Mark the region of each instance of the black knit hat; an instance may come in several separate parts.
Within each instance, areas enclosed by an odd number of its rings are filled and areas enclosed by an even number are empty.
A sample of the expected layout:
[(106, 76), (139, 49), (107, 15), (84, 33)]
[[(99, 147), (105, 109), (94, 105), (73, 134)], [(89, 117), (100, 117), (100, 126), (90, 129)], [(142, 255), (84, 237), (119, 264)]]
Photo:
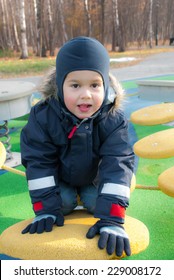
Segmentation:
[(84, 70), (89, 70), (98, 72), (102, 76), (104, 84), (105, 92), (105, 98), (106, 98), (109, 86), (109, 56), (107, 51), (103, 45), (100, 42), (93, 38), (86, 37), (80, 36), (82, 37), (77, 37), (65, 43), (58, 53), (56, 60), (56, 81), (58, 89), (58, 96), (64, 104), (63, 91), (63, 84), (67, 74), (73, 71)]

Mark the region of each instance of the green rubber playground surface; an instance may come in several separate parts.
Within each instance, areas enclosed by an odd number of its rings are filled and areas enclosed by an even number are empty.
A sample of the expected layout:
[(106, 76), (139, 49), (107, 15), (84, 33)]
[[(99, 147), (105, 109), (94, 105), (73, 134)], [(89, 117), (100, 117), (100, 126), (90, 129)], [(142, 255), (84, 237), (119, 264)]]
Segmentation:
[[(138, 254), (124, 259), (137, 260), (174, 260), (174, 198), (167, 196), (159, 190), (139, 189), (135, 189), (131, 195), (129, 208), (127, 210), (127, 215), (138, 219), (146, 225), (149, 231), (150, 237), (150, 244), (146, 250)], [(32, 209), (25, 178), (21, 176), (7, 172), (0, 171), (0, 234), (8, 227), (16, 223), (30, 218), (34, 216)], [(174, 158), (169, 158), (167, 159), (154, 160), (146, 159), (139, 159), (136, 174), (136, 183), (144, 186), (157, 186), (157, 177), (166, 169), (174, 165)], [(20, 152), (20, 146), (19, 142), (21, 129), (26, 124), (27, 116), (9, 122), (10, 134), (11, 137), (12, 151)], [(167, 125), (147, 126), (132, 125), (136, 133), (137, 140), (161, 130), (169, 129)], [(123, 86), (127, 89), (135, 88), (135, 82), (133, 81), (123, 82)], [(22, 165), (16, 168), (24, 171)], [(168, 79), (174, 79), (174, 76), (169, 75)], [(0, 255), (0, 259), (3, 259), (3, 255)]]

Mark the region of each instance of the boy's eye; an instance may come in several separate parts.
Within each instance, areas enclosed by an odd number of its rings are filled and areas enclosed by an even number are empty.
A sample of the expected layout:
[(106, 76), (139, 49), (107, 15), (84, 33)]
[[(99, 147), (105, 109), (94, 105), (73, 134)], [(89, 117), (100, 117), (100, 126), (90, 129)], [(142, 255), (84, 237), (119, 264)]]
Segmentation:
[(92, 86), (95, 90), (96, 89), (102, 87), (102, 83), (93, 83)]
[(94, 84), (93, 82), (92, 87), (95, 88), (99, 87), (99, 84), (95, 83)]
[(79, 86), (79, 84), (72, 84), (73, 89), (74, 88), (78, 88)]

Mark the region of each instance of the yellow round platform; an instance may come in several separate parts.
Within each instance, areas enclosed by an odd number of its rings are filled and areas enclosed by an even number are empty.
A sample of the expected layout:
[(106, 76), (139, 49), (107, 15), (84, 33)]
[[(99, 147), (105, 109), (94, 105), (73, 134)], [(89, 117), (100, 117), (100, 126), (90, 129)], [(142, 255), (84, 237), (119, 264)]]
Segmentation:
[[(22, 229), (26, 227), (31, 220), (22, 221), (6, 229), (0, 236), (0, 252), (13, 257), (28, 260), (68, 260), (66, 259), (75, 260), (104, 260), (117, 259), (114, 253), (112, 256), (107, 255), (106, 250), (100, 250), (97, 245), (98, 239), (98, 235), (92, 239), (87, 239), (86, 234), (90, 226), (98, 220), (83, 210), (76, 210), (70, 215), (66, 216), (64, 227), (55, 227), (52, 232), (40, 234), (21, 234)], [(137, 254), (146, 249), (149, 244), (149, 233), (147, 227), (137, 219), (126, 216), (125, 229), (129, 236), (131, 246), (132, 254)], [(125, 258), (125, 255), (121, 256)]]
[(168, 169), (163, 172), (158, 178), (158, 185), (162, 192), (163, 192), (169, 196), (174, 197), (174, 167), (172, 167)]
[(174, 157), (174, 128), (173, 128), (158, 132), (145, 137), (138, 141), (134, 144), (134, 153), (140, 157), (145, 158), (155, 159), (164, 158)]
[(154, 125), (161, 124), (169, 122), (174, 121), (174, 103), (161, 103), (163, 104), (158, 104), (146, 107), (138, 110), (132, 113), (130, 119), (133, 123), (141, 125)]
[(130, 190), (131, 194), (135, 189), (136, 187), (136, 178), (135, 174), (133, 174), (131, 182)]

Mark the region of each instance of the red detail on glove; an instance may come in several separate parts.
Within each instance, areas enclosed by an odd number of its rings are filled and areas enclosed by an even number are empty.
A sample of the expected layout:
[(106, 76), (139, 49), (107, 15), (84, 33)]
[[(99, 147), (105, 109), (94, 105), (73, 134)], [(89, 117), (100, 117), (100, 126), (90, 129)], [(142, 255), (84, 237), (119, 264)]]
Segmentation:
[(37, 202), (33, 204), (33, 208), (35, 212), (36, 210), (36, 212), (42, 210), (43, 209), (43, 205), (42, 202)]
[(110, 213), (111, 216), (115, 216), (120, 218), (124, 218), (125, 216), (125, 208), (117, 204), (112, 204), (111, 208)]
[(71, 139), (72, 138), (74, 134), (77, 129), (77, 126), (74, 126), (70, 132), (68, 136), (68, 139)]

